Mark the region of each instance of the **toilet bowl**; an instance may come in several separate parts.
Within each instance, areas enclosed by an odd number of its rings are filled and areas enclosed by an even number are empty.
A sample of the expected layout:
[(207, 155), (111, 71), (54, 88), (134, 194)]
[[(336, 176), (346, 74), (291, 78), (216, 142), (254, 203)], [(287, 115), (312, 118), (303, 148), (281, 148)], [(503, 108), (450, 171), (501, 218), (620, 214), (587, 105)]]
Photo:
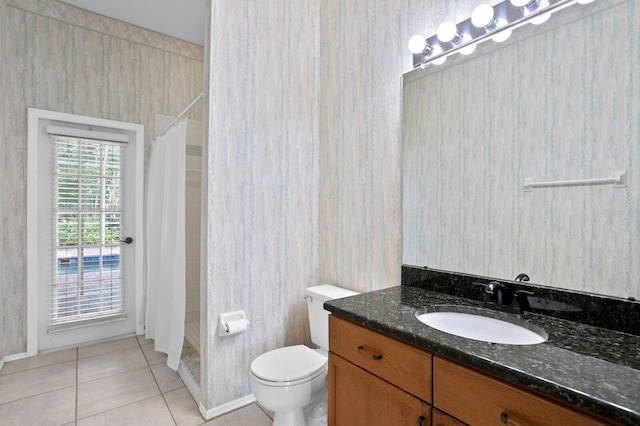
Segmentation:
[(253, 360), (251, 367), (251, 385), (255, 398), (261, 405), (275, 413), (274, 425), (304, 425), (306, 421), (303, 412), (303, 408), (309, 405), (321, 389), (326, 388), (328, 363), (326, 357), (314, 350), (302, 345), (279, 348), (266, 353)]
[(328, 312), (322, 307), (325, 301), (358, 294), (358, 293), (327, 284), (308, 288), (305, 293), (308, 305), (312, 341), (321, 348), (313, 349), (303, 345), (288, 346), (267, 352), (259, 356), (251, 363), (250, 374), (250, 382), (252, 391), (259, 404), (275, 413), (273, 426), (315, 426), (326, 425), (328, 353)]

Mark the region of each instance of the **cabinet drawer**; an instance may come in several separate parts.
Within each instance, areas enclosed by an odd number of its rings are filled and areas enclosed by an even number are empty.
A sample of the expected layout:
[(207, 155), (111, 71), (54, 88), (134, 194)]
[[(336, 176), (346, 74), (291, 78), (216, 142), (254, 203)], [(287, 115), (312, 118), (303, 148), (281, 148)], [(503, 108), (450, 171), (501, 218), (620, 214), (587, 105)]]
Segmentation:
[(452, 415), (468, 424), (477, 425), (543, 425), (547, 426), (586, 425), (602, 425), (607, 424), (585, 413), (571, 409), (530, 392), (437, 357), (434, 357), (434, 407)]
[(330, 351), (344, 358), (368, 371), (427, 402), (431, 402), (432, 360), (431, 355), (418, 349), (352, 323), (330, 315), (329, 320), (329, 341)]

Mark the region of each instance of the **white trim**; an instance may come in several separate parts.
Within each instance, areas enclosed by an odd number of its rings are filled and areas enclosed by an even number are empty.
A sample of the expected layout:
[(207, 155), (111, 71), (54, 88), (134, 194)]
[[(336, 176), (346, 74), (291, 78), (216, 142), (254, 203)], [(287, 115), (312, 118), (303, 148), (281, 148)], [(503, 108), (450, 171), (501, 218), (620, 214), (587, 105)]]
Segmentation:
[(256, 402), (256, 399), (253, 394), (251, 394), (246, 396), (232, 401), (224, 404), (220, 406), (207, 410), (201, 402), (199, 405), (199, 409), (201, 414), (207, 421), (212, 419), (223, 415)]
[(102, 132), (90, 130), (48, 125), (46, 128), (46, 132), (51, 135), (67, 137), (75, 137), (85, 139), (124, 143), (128, 143), (130, 138), (126, 135), (118, 134), (107, 132)]
[(185, 366), (183, 362), (180, 362), (178, 368), (177, 372), (179, 376), (182, 380), (185, 386), (193, 398), (198, 405), (200, 401), (200, 386), (195, 380)]
[[(38, 150), (39, 120), (54, 120), (81, 125), (104, 127), (133, 132), (135, 136), (135, 154), (137, 163), (135, 179), (135, 192), (136, 196), (133, 220), (135, 224), (135, 231), (134, 240), (141, 243), (135, 244), (134, 251), (136, 267), (134, 273), (135, 305), (135, 315), (136, 325), (142, 323), (143, 275), (144, 203), (144, 126), (139, 124), (77, 115), (33, 108), (28, 108), (27, 157), (27, 259), (37, 259), (38, 235), (38, 158), (37, 154)], [(38, 352), (38, 292), (37, 271), (32, 268), (27, 268), (27, 356), (35, 356)]]
[(28, 356), (26, 352), (22, 352), (24, 353), (12, 354), (14, 355), (8, 355), (0, 359), (0, 371), (1, 371), (5, 363), (8, 362), (26, 358)]

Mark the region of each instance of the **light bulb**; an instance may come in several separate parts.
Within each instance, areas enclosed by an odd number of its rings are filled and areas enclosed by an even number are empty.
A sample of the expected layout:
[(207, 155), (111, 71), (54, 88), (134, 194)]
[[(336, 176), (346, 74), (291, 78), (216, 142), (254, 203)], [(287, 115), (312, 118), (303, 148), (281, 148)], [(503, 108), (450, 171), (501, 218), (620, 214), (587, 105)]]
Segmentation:
[(494, 18), (494, 11), (493, 7), (487, 4), (482, 4), (475, 8), (471, 16), (471, 21), (473, 25), (479, 28), (484, 28), (488, 29), (496, 25), (496, 21)]
[[(508, 23), (504, 18), (495, 18), (495, 13), (493, 7), (487, 4), (481, 4), (472, 12), (471, 21), (473, 25), (479, 28), (483, 28), (487, 31), (494, 31)], [(502, 42), (506, 40), (511, 36), (512, 30), (504, 30), (497, 33), (490, 38), (497, 42)]]
[(510, 0), (511, 4), (517, 7), (531, 6), (535, 3), (537, 3), (537, 0)]
[(445, 21), (438, 27), (437, 32), (437, 37), (440, 41), (445, 42), (451, 42), (460, 37), (460, 34), (457, 29), (456, 24), (451, 21)]
[(546, 22), (551, 16), (551, 14), (549, 13), (544, 13), (531, 19), (531, 23), (535, 25), (540, 25)]
[[(539, 25), (544, 23), (551, 17), (551, 13), (544, 13), (542, 14), (537, 16), (531, 19), (531, 23), (535, 25)], [(549, 7), (549, 0), (539, 0), (535, 3), (537, 3), (537, 7), (535, 11), (545, 8)]]
[[(549, 0), (510, 0), (511, 4), (517, 7), (523, 7), (524, 15), (526, 16), (536, 12), (542, 9), (549, 7)], [(551, 14), (549, 13), (543, 13), (531, 19), (530, 22), (535, 25), (539, 25), (545, 22), (550, 18)]]
[[(443, 53), (443, 51), (441, 47), (437, 45), (435, 45), (432, 49), (430, 53), (430, 56), (435, 56)], [(431, 62), (436, 65), (440, 65), (444, 63), (446, 60), (446, 55), (442, 57), (437, 59), (433, 61)]]
[(424, 36), (420, 35), (415, 35), (411, 37), (408, 43), (408, 47), (411, 53), (415, 54), (419, 54), (423, 53), (427, 49), (428, 45)]
[(459, 53), (466, 56), (472, 54), (476, 49), (476, 44), (471, 44), (471, 45), (464, 47), (459, 50)]
[[(457, 29), (456, 24), (450, 21), (444, 21), (438, 28), (437, 32), (437, 36), (439, 40), (445, 43), (450, 42), (454, 45), (459, 45), (467, 41), (472, 40), (468, 34), (461, 34)], [(468, 46), (464, 47), (459, 50), (459, 54), (468, 55), (474, 52), (476, 48), (476, 44), (473, 44)]]
[(502, 42), (506, 40), (510, 37), (512, 33), (512, 29), (506, 29), (508, 30), (504, 30), (497, 33), (490, 38), (496, 42)]

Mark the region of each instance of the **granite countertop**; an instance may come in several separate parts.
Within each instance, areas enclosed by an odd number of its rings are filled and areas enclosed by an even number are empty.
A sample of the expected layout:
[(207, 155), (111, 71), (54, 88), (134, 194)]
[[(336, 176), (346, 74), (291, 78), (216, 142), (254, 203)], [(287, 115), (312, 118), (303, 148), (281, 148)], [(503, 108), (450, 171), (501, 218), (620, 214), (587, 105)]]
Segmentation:
[(521, 346), (487, 343), (454, 336), (426, 326), (415, 317), (416, 310), (439, 305), (481, 306), (481, 302), (454, 295), (404, 285), (327, 302), (325, 308), (340, 317), (488, 373), (623, 424), (640, 425), (640, 336), (525, 311), (522, 318), (545, 329), (550, 338), (542, 344)]

